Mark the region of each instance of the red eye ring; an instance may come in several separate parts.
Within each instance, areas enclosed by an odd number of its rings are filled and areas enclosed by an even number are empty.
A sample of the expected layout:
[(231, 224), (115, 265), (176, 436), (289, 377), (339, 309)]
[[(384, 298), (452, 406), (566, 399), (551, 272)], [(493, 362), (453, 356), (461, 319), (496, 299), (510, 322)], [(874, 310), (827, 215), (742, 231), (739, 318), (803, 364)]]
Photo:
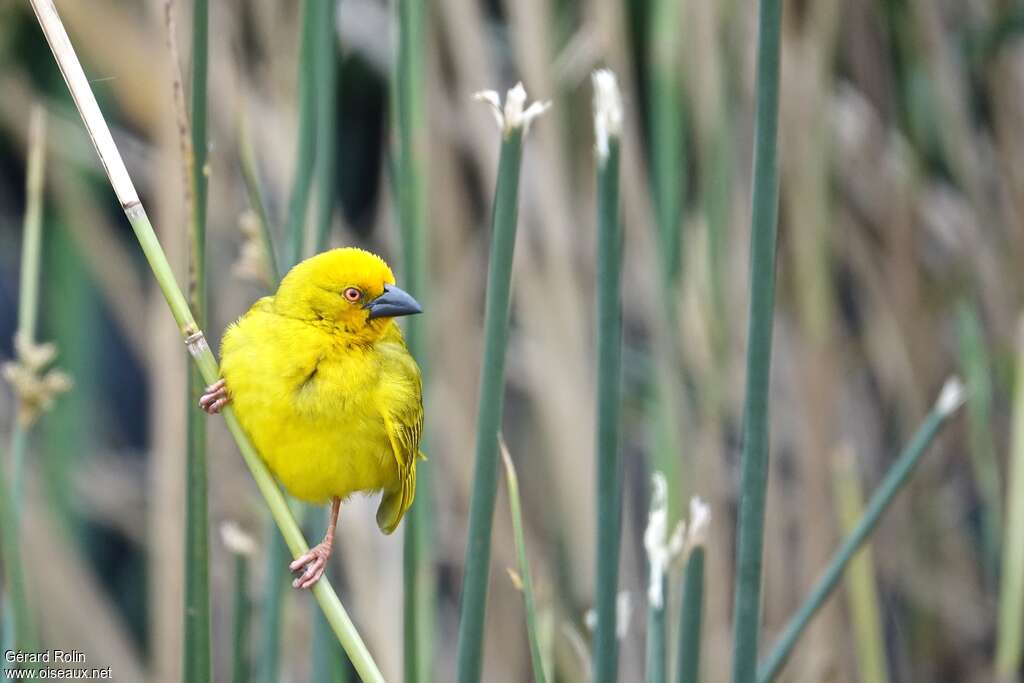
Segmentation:
[(362, 297), (362, 292), (358, 289), (354, 287), (349, 287), (344, 290), (343, 294), (344, 298), (350, 302), (358, 302)]

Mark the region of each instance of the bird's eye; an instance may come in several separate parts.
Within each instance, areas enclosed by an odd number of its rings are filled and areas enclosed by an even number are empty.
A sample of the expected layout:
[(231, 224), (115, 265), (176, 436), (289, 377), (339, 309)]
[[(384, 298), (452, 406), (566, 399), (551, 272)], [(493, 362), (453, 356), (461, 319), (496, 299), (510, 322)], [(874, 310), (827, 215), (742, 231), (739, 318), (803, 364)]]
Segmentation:
[(345, 289), (343, 295), (348, 301), (352, 302), (356, 302), (360, 300), (362, 296), (362, 292), (358, 289), (354, 287), (350, 287)]

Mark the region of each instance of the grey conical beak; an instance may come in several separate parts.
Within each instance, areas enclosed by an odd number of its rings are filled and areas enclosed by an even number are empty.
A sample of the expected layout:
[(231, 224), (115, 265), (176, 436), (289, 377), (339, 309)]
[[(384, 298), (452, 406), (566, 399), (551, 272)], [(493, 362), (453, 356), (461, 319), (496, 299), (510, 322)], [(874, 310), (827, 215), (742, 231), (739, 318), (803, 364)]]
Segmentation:
[(394, 285), (384, 285), (384, 293), (367, 303), (365, 307), (369, 312), (369, 319), (385, 317), (395, 317), (422, 313), (422, 307), (411, 295)]

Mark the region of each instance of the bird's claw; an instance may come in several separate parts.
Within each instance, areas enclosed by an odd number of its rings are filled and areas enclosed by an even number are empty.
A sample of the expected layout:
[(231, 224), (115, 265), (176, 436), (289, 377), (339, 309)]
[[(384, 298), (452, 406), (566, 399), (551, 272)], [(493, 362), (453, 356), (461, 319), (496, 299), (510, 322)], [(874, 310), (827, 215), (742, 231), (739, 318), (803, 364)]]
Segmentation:
[(200, 397), (199, 402), (200, 408), (209, 414), (214, 415), (219, 413), (223, 407), (229, 403), (230, 399), (227, 392), (225, 379), (221, 379), (207, 387), (204, 394)]
[(321, 543), (291, 563), (288, 568), (294, 573), (299, 574), (292, 583), (293, 587), (299, 589), (308, 589), (315, 585), (325, 572), (327, 564), (331, 551), (331, 546), (325, 543)]

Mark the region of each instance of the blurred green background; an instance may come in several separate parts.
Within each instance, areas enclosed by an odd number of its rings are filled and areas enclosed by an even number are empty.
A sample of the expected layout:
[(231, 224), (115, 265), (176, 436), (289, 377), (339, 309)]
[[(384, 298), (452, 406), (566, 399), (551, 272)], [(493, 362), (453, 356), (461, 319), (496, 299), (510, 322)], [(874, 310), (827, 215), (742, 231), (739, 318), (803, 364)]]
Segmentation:
[[(489, 218), (499, 144), (492, 118), (470, 95), (523, 81), (531, 97), (554, 105), (530, 130), (524, 154), (504, 429), (519, 475), (543, 640), (559, 681), (587, 681), (589, 639), (585, 615), (594, 603), (594, 351), (595, 195), (590, 72), (601, 65), (615, 69), (625, 96), (622, 168), (624, 244), (624, 515), (621, 583), (633, 606), (620, 657), (620, 680), (643, 680), (646, 563), (643, 542), (653, 467), (669, 473), (671, 519), (679, 519), (691, 494), (710, 503), (703, 680), (728, 681), (747, 302), (756, 4), (734, 0), (513, 0), (425, 2), (422, 84), (427, 174), (423, 179), (430, 243), (426, 410), (434, 513), (437, 621), (433, 636), (436, 680), (452, 680), (476, 415)], [(780, 124), (781, 196), (762, 643), (768, 644), (798, 606), (843, 534), (833, 480), (844, 475), (871, 492), (950, 374), (961, 373), (970, 389), (968, 412), (943, 433), (872, 539), (871, 576), (890, 681), (993, 681), (1003, 548), (1024, 542), (1024, 530), (1005, 523), (1006, 502), (1024, 494), (1006, 485), (1011, 453), (1024, 447), (1011, 431), (1024, 248), (1024, 4), (1008, 0), (792, 0), (784, 4)], [(39, 422), (28, 443), (23, 541), (31, 601), (51, 646), (78, 649), (121, 681), (181, 681), (187, 355), (109, 186), (27, 2), (0, 2), (0, 358), (14, 355), (29, 109), (41, 103), (48, 116), (39, 340), (53, 340), (75, 387)], [(240, 161), (240, 126), (248, 129), (273, 228), (282, 239), (295, 161), (301, 3), (234, 0), (210, 3), (209, 339), (265, 292)], [(57, 3), (131, 174), (182, 283), (186, 272), (186, 214), (163, 1), (65, 0)], [(334, 146), (317, 148), (338, 163), (331, 245), (361, 245), (385, 256), (402, 280), (391, 103), (397, 29), (393, 2), (343, 0), (336, 7), (338, 85)], [(339, 594), (389, 681), (402, 677), (402, 541), (377, 533), (373, 500), (356, 499), (343, 506), (336, 555)], [(230, 678), (235, 566), (218, 530), (234, 521), (258, 542), (248, 583), (257, 655), (269, 530), (265, 509), (220, 419), (211, 421), (209, 440), (212, 616), (215, 681)], [(487, 682), (530, 679), (521, 597), (505, 570), (516, 562), (503, 484), (496, 510), (484, 669)], [(873, 681), (853, 643), (857, 610), (844, 584), (816, 620), (784, 675), (791, 681)], [(287, 593), (279, 681), (309, 681), (314, 605), (308, 594)], [(8, 388), (0, 391), (0, 453), (4, 453), (17, 408)], [(177, 3), (179, 50), (187, 78), (191, 3)]]

